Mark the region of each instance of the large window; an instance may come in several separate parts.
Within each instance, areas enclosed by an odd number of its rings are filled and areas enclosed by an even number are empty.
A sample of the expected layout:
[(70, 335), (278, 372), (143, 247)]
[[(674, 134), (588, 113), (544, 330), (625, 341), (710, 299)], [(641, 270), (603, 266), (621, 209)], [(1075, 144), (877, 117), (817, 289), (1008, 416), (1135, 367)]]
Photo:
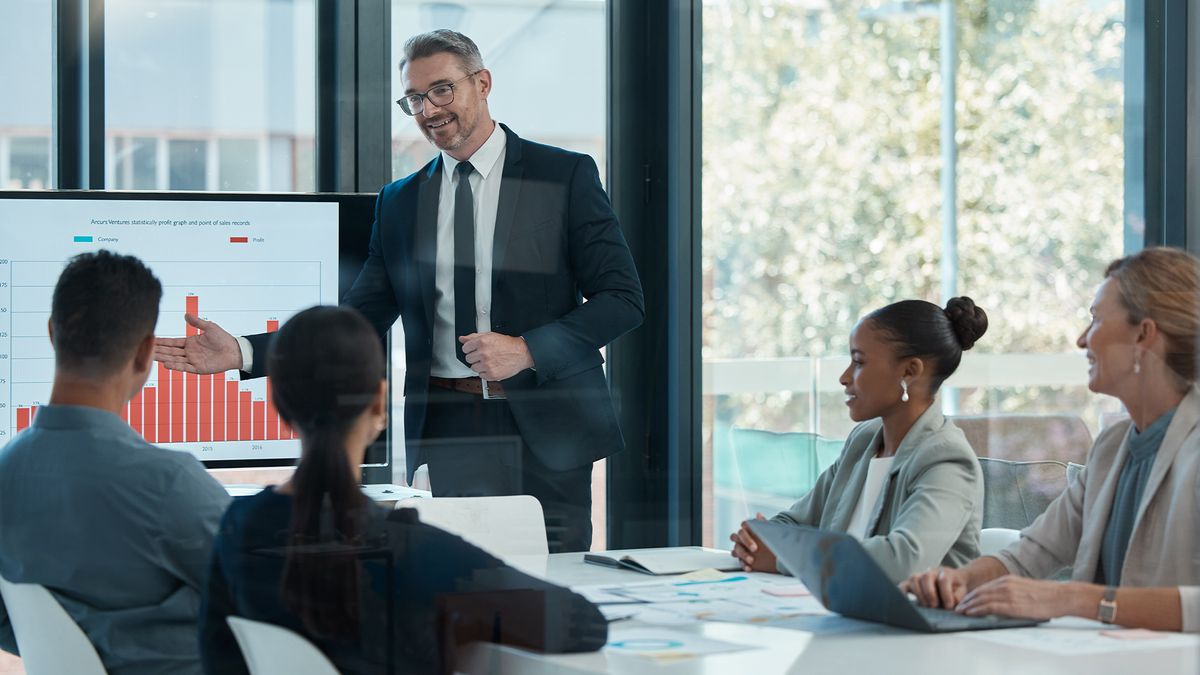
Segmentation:
[(106, 186), (110, 188), (233, 191), (312, 191), (315, 187), (315, 173), (311, 157), (315, 126), (315, 0), (131, 0), (106, 4), (105, 25)]
[[(415, 0), (391, 0), (392, 28), (393, 100), (403, 94), (398, 66), (404, 42), (411, 35), (439, 28), (452, 28), (472, 38), (479, 46), (485, 66), (492, 72), (494, 89), (488, 101), (492, 117), (524, 138), (589, 154), (597, 161), (602, 179), (606, 173), (606, 80), (607, 54), (606, 3), (602, 0), (577, 0), (552, 4), (541, 0), (515, 0), (481, 3), (426, 2)], [(438, 151), (423, 136), (411, 118), (393, 105), (392, 118), (393, 177), (398, 178), (412, 173), (433, 158)], [(605, 548), (605, 462), (596, 462), (593, 472), (593, 549)], [(399, 323), (392, 333), (392, 382), (402, 382), (405, 361)], [(395, 480), (401, 483), (405, 465), (402, 446), (393, 445)], [(393, 389), (393, 426), (402, 418), (403, 398)]]
[[(607, 30), (604, 0), (576, 0), (551, 4), (542, 0), (513, 0), (481, 3), (392, 0), (392, 64), (398, 66), (404, 41), (413, 34), (446, 27), (466, 34), (479, 45), (485, 66), (493, 73), (494, 90), (488, 101), (493, 119), (506, 124), (521, 137), (589, 154), (597, 161), (602, 179), (605, 175)], [(392, 118), (393, 176), (397, 178), (410, 174), (437, 154), (409, 117), (393, 105)], [(393, 67), (393, 99), (404, 93), (398, 68)]]
[(8, 0), (0, 4), (0, 81), (4, 85), (3, 100), (0, 104), (0, 189), (44, 189), (52, 186), (51, 153), (53, 87), (55, 80), (52, 70), (52, 3), (45, 0)]
[[(703, 299), (705, 542), (719, 542), (748, 514), (777, 512), (810, 487), (812, 469), (832, 460), (822, 444), (793, 437), (810, 457), (781, 466), (769, 449), (735, 427), (821, 435), (838, 443), (850, 429), (837, 378), (848, 362), (847, 335), (862, 314), (902, 298), (921, 298), (944, 305), (947, 295), (968, 295), (989, 312), (992, 326), (940, 395), (945, 412), (963, 414), (1060, 413), (1081, 416), (1093, 435), (1117, 412), (1117, 403), (1086, 391), (1086, 364), (1073, 342), (1087, 323), (1087, 309), (1107, 261), (1123, 252), (1123, 2), (1094, 0), (967, 0), (956, 2), (949, 26), (939, 2), (740, 0), (703, 4)], [(942, 76), (945, 58), (952, 62), (957, 92)], [(955, 51), (943, 53), (947, 30), (954, 31)]]

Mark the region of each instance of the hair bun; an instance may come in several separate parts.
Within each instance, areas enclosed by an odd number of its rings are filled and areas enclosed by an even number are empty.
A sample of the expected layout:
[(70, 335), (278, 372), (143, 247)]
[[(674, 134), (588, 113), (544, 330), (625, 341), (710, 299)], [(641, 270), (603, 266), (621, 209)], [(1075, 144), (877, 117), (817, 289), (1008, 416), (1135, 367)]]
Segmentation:
[(944, 311), (953, 329), (962, 350), (968, 350), (972, 348), (977, 340), (985, 334), (988, 326), (987, 316), (983, 309), (977, 307), (971, 298), (964, 296), (953, 298), (948, 302)]

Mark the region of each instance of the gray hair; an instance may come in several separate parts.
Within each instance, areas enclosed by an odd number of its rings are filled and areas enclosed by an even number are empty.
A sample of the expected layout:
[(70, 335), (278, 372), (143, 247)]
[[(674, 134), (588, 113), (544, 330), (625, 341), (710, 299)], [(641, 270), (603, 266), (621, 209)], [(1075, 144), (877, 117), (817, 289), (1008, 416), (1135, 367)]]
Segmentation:
[(403, 55), (398, 66), (402, 70), (408, 62), (442, 53), (454, 54), (468, 73), (474, 73), (485, 68), (478, 47), (469, 37), (450, 29), (438, 29), (410, 37), (404, 44)]

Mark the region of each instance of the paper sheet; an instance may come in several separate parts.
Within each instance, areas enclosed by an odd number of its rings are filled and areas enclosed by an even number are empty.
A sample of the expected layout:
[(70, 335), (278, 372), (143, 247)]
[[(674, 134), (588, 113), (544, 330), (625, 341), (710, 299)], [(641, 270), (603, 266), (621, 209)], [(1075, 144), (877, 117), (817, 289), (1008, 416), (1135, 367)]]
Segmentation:
[(755, 649), (756, 647), (726, 642), (684, 632), (658, 628), (611, 629), (608, 643), (605, 648), (606, 652), (615, 655), (625, 655), (657, 661), (667, 661), (692, 658), (714, 654)]
[(828, 611), (800, 585), (791, 580), (782, 584), (773, 578), (734, 574), (707, 581), (684, 581), (656, 582), (621, 585), (580, 586), (573, 589), (601, 606), (601, 610), (610, 621), (630, 619), (657, 625), (681, 625), (707, 621), (743, 623), (766, 623), (807, 615), (826, 615)]
[[(1061, 655), (1081, 655), (1131, 651), (1181, 648), (1200, 649), (1200, 636), (1175, 633), (1153, 633), (1148, 636), (1149, 631), (1139, 631), (1135, 634), (1099, 622), (1079, 619), (1060, 619), (1049, 625), (1027, 628), (975, 631), (964, 633), (968, 637), (1022, 649), (1031, 649)], [(1126, 639), (1138, 636), (1142, 639)]]

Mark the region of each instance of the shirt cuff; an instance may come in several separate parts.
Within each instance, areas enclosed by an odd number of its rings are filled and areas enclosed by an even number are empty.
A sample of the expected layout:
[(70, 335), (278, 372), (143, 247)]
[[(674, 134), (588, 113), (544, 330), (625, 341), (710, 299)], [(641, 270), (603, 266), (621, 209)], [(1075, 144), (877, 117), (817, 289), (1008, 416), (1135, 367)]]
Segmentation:
[(251, 343), (245, 337), (237, 336), (236, 339), (239, 346), (242, 358), (242, 365), (241, 370), (245, 372), (250, 372), (253, 366), (253, 349)]
[(1179, 588), (1181, 607), (1181, 628), (1183, 632), (1192, 633), (1200, 632), (1200, 587), (1194, 586), (1183, 586)]

